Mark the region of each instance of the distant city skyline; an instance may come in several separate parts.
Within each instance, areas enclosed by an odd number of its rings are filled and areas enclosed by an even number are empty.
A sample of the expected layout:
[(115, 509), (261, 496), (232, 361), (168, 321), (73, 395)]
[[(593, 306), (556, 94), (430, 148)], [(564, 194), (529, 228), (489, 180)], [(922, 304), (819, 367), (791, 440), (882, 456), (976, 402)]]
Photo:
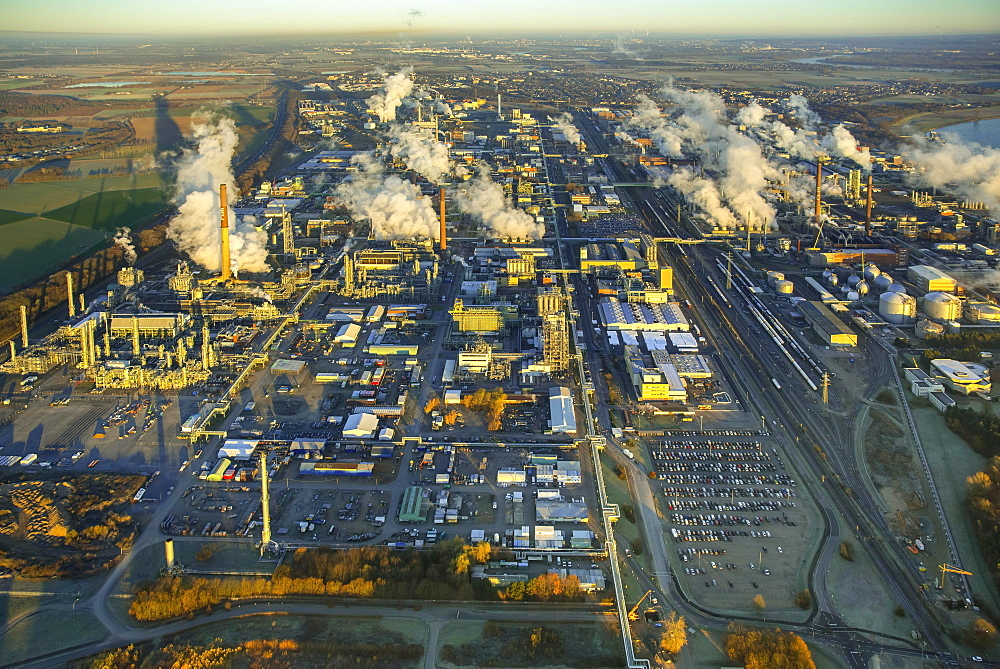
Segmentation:
[(427, 0), (412, 2), (393, 0), (341, 3), (324, 0), (294, 0), (281, 3), (259, 0), (218, 0), (211, 2), (188, 0), (87, 0), (47, 0), (43, 2), (0, 0), (4, 31), (186, 35), (289, 34), (411, 33), (416, 39), (423, 33), (485, 34), (492, 33), (623, 32), (705, 35), (760, 36), (841, 36), (1000, 32), (1000, 4), (995, 0), (886, 0), (882, 2), (855, 0), (821, 3), (814, 0), (708, 0), (682, 3), (678, 0), (558, 0), (542, 3), (525, 0), (485, 3)]

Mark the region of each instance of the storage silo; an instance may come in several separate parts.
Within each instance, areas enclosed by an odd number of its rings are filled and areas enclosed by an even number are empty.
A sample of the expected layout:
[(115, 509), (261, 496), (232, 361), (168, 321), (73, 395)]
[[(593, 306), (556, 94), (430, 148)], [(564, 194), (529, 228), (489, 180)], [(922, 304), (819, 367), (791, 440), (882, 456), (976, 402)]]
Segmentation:
[(962, 315), (962, 303), (960, 299), (947, 293), (937, 292), (931, 292), (924, 295), (923, 309), (928, 318), (938, 321), (955, 321)]
[(964, 315), (965, 319), (972, 323), (980, 323), (985, 324), (996, 323), (1000, 323), (1000, 307), (993, 304), (982, 302), (975, 302), (965, 304)]
[(785, 279), (784, 274), (780, 272), (768, 271), (767, 274), (767, 281), (770, 286), (775, 286), (777, 282)]
[(775, 283), (775, 289), (778, 294), (785, 295), (789, 295), (793, 294), (794, 290), (794, 285), (792, 281), (786, 280), (780, 280)]
[(887, 274), (881, 274), (875, 278), (873, 282), (875, 289), (881, 292), (885, 292), (893, 284), (893, 280), (891, 276)]
[(916, 318), (916, 299), (904, 293), (888, 291), (879, 296), (879, 315), (890, 323), (899, 325), (912, 324)]

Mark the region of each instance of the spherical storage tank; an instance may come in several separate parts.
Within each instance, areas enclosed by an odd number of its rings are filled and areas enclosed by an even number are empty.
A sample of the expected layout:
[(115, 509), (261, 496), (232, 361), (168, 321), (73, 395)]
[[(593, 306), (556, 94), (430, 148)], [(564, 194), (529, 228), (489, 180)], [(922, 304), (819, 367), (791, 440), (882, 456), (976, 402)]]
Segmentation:
[(862, 275), (865, 280), (872, 281), (881, 274), (881, 270), (873, 264), (866, 264), (863, 268)]
[(914, 322), (916, 318), (916, 299), (904, 293), (890, 291), (881, 294), (879, 298), (879, 315), (888, 322), (894, 324), (910, 324)]
[(996, 323), (1000, 322), (1000, 307), (993, 304), (980, 302), (965, 304), (964, 316), (970, 323)]
[(855, 291), (859, 293), (859, 295), (863, 296), (868, 294), (869, 290), (869, 285), (866, 281), (862, 281), (857, 283), (855, 287)]
[(839, 278), (836, 273), (830, 272), (830, 274), (827, 278), (828, 283), (832, 286), (836, 286), (839, 282)]
[(888, 290), (893, 281), (892, 277), (886, 274), (881, 274), (875, 278), (873, 282), (876, 289), (882, 292)]
[(860, 299), (860, 294), (856, 291), (850, 291), (846, 293), (846, 299), (852, 302), (856, 301)]
[(861, 278), (857, 275), (852, 274), (848, 277), (847, 282), (848, 285), (853, 286), (860, 282)]
[(906, 294), (906, 288), (901, 284), (894, 283), (889, 286), (887, 290), (890, 292), (894, 292), (902, 294)]
[(962, 310), (962, 302), (956, 297), (947, 293), (937, 292), (933, 292), (925, 294), (923, 308), (929, 319), (940, 321), (952, 321), (956, 320), (961, 316)]
[(775, 283), (775, 289), (778, 294), (787, 295), (791, 295), (794, 291), (794, 285), (792, 281), (784, 280), (780, 280)]

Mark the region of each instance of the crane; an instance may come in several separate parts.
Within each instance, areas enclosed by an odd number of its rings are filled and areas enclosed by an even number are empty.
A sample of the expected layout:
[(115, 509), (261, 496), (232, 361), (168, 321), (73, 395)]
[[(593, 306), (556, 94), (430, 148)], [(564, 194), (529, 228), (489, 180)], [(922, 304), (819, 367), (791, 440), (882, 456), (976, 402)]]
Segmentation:
[(945, 573), (951, 573), (963, 575), (972, 575), (972, 573), (955, 566), (947, 564), (941, 564), (939, 567), (941, 571), (941, 579), (937, 589), (942, 589), (944, 584)]
[(638, 616), (636, 612), (642, 603), (647, 597), (651, 595), (652, 590), (647, 590), (646, 592), (627, 614), (628, 620), (637, 620)]

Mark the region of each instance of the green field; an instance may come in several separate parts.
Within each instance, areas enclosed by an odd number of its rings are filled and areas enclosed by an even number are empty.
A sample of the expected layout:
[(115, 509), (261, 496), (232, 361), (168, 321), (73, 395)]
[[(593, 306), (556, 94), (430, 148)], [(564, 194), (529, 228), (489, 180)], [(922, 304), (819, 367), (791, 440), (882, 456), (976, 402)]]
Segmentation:
[(73, 225), (63, 221), (38, 216), (0, 226), (0, 291), (8, 292), (17, 286), (43, 277), (55, 271), (71, 257), (85, 252), (105, 239), (106, 235), (102, 232), (88, 227)]
[(113, 230), (122, 226), (132, 228), (162, 210), (166, 204), (166, 194), (159, 188), (148, 188), (139, 190), (102, 192), (85, 197), (70, 205), (46, 213), (46, 217), (96, 229)]
[(75, 617), (67, 610), (49, 610), (39, 612), (24, 619), (0, 637), (0, 665), (9, 666), (13, 663), (43, 654), (98, 641), (106, 637), (106, 631), (96, 618), (87, 613), (77, 611)]

